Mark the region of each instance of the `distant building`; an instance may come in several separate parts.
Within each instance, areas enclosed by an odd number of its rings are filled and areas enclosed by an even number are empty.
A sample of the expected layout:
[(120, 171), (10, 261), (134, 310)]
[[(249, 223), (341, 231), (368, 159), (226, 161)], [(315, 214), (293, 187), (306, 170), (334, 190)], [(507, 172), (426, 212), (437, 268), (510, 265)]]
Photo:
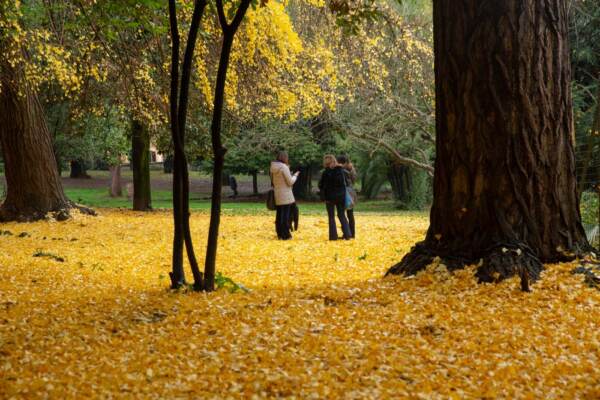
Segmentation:
[(160, 153), (158, 151), (155, 145), (151, 143), (150, 148), (150, 162), (153, 163), (162, 163), (164, 160), (164, 156)]

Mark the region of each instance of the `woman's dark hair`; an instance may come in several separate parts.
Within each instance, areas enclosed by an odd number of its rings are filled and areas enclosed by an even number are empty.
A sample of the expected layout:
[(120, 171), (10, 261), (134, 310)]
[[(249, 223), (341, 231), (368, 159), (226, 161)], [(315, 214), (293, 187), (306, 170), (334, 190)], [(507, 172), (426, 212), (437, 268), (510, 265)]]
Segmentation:
[(286, 162), (288, 159), (288, 153), (285, 151), (281, 150), (277, 152), (276, 156), (276, 160), (282, 162)]
[(337, 158), (337, 162), (340, 164), (346, 164), (349, 160), (347, 156), (345, 155), (339, 155), (335, 158)]

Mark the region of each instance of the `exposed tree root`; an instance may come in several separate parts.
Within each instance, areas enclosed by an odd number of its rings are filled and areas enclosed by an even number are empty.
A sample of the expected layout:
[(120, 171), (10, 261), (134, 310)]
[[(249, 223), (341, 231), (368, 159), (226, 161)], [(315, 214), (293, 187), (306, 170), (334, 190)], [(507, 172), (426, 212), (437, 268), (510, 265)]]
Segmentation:
[(97, 215), (96, 211), (91, 208), (74, 203), (71, 203), (71, 207), (76, 209), (83, 214), (93, 216), (97, 216)]
[(181, 280), (177, 280), (174, 276), (173, 272), (169, 272), (169, 274), (171, 282), (171, 289), (173, 290), (177, 290), (187, 286), (187, 283), (184, 278)]
[(52, 218), (58, 221), (64, 221), (71, 218), (71, 210), (75, 209), (86, 215), (96, 216), (98, 214), (92, 209), (69, 201), (61, 207), (45, 212), (34, 210), (18, 210), (11, 207), (6, 207), (4, 206), (0, 207), (0, 222), (32, 222)]
[(521, 290), (529, 291), (529, 284), (539, 279), (543, 266), (541, 261), (526, 244), (513, 244), (509, 245), (499, 244), (481, 252), (480, 257), (472, 259), (448, 256), (430, 249), (425, 242), (420, 242), (397, 264), (390, 268), (386, 274), (411, 276), (426, 268), (436, 257), (440, 257), (450, 272), (462, 268), (466, 265), (480, 264), (475, 275), (479, 282), (498, 282), (517, 275), (521, 278)]
[(425, 242), (418, 242), (411, 250), (408, 254), (406, 254), (400, 262), (393, 266), (386, 272), (385, 276), (392, 275), (403, 275), (407, 276), (414, 275), (418, 272), (426, 268), (430, 264), (431, 264), (436, 255), (426, 247)]
[(536, 281), (540, 278), (540, 274), (544, 267), (540, 260), (529, 247), (523, 245), (507, 247), (500, 245), (491, 250), (487, 251), (483, 259), (482, 265), (477, 270), (476, 275), (480, 282), (498, 282), (516, 275), (520, 276), (521, 288), (524, 291), (530, 291), (529, 284)]

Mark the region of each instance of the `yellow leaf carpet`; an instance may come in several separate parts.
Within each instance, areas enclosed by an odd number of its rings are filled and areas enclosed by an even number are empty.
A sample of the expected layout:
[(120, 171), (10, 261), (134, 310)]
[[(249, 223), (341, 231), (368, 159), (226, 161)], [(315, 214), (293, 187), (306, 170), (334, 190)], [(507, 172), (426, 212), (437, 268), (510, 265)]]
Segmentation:
[[(450, 276), (439, 264), (413, 278), (381, 278), (389, 266), (400, 260), (414, 242), (423, 238), (428, 222), (424, 214), (382, 215), (357, 215), (358, 239), (328, 243), (325, 216), (303, 216), (293, 241), (276, 241), (272, 216), (223, 216), (217, 271), (249, 288), (251, 292), (177, 293), (168, 290), (172, 234), (170, 213), (162, 212), (144, 214), (122, 211), (103, 211), (99, 217), (76, 216), (72, 221), (0, 224), (0, 398), (329, 398), (489, 398), (600, 399), (600, 291), (586, 286), (582, 276), (569, 273), (577, 264), (549, 265), (531, 293), (521, 293), (516, 279), (496, 285), (477, 285), (471, 267)], [(199, 259), (203, 258), (209, 215), (193, 214), (192, 225)]]

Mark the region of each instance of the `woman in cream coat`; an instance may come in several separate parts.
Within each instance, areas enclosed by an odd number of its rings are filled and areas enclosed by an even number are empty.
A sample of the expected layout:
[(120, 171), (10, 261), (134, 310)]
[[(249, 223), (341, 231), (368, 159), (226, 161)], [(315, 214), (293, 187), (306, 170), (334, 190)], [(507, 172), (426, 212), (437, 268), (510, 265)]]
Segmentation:
[(276, 209), (276, 220), (275, 222), (278, 239), (285, 240), (291, 239), (290, 226), (289, 227), (290, 214), (292, 205), (296, 202), (292, 190), (293, 185), (296, 181), (299, 171), (292, 175), (288, 165), (289, 159), (286, 152), (282, 151), (277, 154), (276, 160), (271, 162), (270, 171), (274, 193)]

